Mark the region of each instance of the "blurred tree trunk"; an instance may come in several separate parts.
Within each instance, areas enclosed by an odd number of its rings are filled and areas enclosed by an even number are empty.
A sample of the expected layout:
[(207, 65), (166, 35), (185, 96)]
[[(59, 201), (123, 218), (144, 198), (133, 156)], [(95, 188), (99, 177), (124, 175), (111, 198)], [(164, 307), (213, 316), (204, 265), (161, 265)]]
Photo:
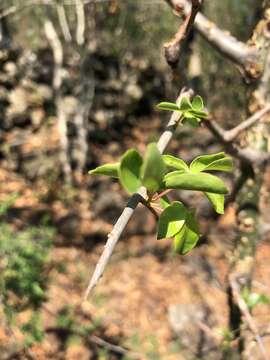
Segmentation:
[[(265, 171), (268, 164), (269, 156), (269, 124), (265, 121), (260, 121), (242, 136), (240, 142), (242, 146), (250, 149), (251, 161), (242, 164), (242, 170), (245, 177), (245, 183), (237, 197), (237, 210), (238, 232), (235, 241), (235, 247), (232, 256), (232, 266), (230, 276), (230, 282), (228, 290), (228, 299), (230, 310), (230, 326), (235, 338), (238, 342), (238, 348), (239, 358), (246, 358), (247, 354), (242, 331), (244, 321), (243, 317), (243, 313), (235, 296), (232, 286), (232, 282), (236, 281), (239, 286), (241, 297), (244, 290), (250, 292), (252, 291), (252, 279), (255, 265), (256, 249), (262, 235), (262, 224), (260, 202)], [(249, 101), (249, 106), (248, 111), (252, 114), (261, 109), (269, 103), (270, 97), (270, 31), (269, 27), (270, 17), (270, 2), (266, 1), (262, 18), (257, 25), (248, 44), (255, 47), (259, 54), (259, 60), (254, 66), (255, 69), (253, 82), (250, 85), (252, 92)], [(261, 152), (262, 156), (255, 161), (252, 161), (252, 150), (254, 153)], [(232, 359), (232, 353), (230, 352), (226, 358)], [(268, 153), (268, 157), (264, 155)]]

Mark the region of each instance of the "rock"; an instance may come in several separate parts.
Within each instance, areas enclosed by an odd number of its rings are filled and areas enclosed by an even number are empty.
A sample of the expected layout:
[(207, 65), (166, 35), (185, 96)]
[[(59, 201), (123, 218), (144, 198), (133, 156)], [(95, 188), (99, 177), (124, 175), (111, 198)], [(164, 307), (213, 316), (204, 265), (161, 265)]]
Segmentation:
[(126, 94), (130, 97), (135, 100), (138, 100), (142, 98), (143, 94), (143, 92), (141, 88), (136, 84), (128, 84), (125, 89)]
[(169, 306), (168, 313), (168, 319), (171, 326), (173, 330), (176, 334), (183, 345), (188, 348), (192, 347), (191, 351), (194, 355), (198, 355), (208, 350), (214, 345), (213, 340), (204, 333), (199, 325), (201, 321), (201, 323), (206, 323), (210, 327), (208, 315), (207, 310), (203, 304), (175, 304)]
[(24, 88), (20, 87), (17, 87), (10, 92), (9, 96), (10, 106), (8, 109), (7, 113), (10, 118), (14, 115), (25, 112), (26, 111), (28, 106), (27, 97), (27, 92)]
[(8, 73), (9, 76), (14, 77), (17, 73), (17, 67), (15, 63), (10, 61), (8, 62), (6, 62), (3, 68), (3, 70), (7, 73)]

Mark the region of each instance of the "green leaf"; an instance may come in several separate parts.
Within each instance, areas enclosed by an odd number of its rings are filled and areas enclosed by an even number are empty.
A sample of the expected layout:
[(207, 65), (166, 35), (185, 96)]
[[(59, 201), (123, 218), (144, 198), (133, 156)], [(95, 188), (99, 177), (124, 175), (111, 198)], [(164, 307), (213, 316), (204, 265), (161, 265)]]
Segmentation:
[(156, 105), (157, 109), (163, 110), (174, 111), (180, 111), (180, 109), (178, 105), (174, 103), (168, 102), (163, 102), (159, 103), (157, 106)]
[(163, 184), (163, 178), (165, 174), (165, 165), (163, 161), (162, 157), (157, 147), (156, 143), (150, 143), (147, 148), (143, 163), (141, 170), (141, 180), (143, 185), (152, 193), (156, 192)]
[(136, 192), (141, 185), (140, 176), (140, 172), (143, 161), (142, 158), (138, 152), (134, 149), (129, 149), (131, 150), (126, 151), (124, 155), (122, 156), (119, 168), (119, 175), (120, 181), (125, 190), (129, 193), (133, 193)]
[(213, 162), (206, 167), (204, 171), (220, 171), (231, 172), (233, 169), (233, 163), (232, 158), (228, 157), (225, 157), (225, 158), (217, 160)]
[(177, 233), (174, 237), (174, 248), (177, 253), (184, 255), (188, 253), (190, 251), (195, 247), (198, 241), (200, 236), (197, 222), (196, 221), (193, 214), (190, 212), (187, 213), (186, 221), (184, 225), (181, 229), (179, 233)]
[(242, 290), (242, 295), (244, 300), (247, 304), (250, 310), (252, 311), (254, 308), (256, 306), (260, 304), (269, 304), (270, 300), (269, 297), (263, 294), (253, 293), (250, 292), (248, 288), (244, 288), (243, 292)]
[(220, 194), (218, 194), (206, 192), (205, 194), (213, 206), (215, 210), (218, 214), (224, 214), (224, 202), (225, 200), (224, 195)]
[(101, 175), (110, 176), (116, 178), (120, 177), (119, 176), (118, 172), (120, 163), (114, 163), (110, 164), (106, 164), (98, 167), (94, 169), (89, 171), (88, 173), (92, 175)]
[(185, 95), (183, 98), (182, 96), (179, 107), (181, 111), (188, 111), (186, 110), (192, 109), (192, 105), (189, 99), (189, 97), (188, 99)]
[(204, 106), (202, 97), (198, 95), (196, 95), (192, 101), (192, 108), (195, 110), (199, 111), (203, 110)]
[(166, 195), (165, 195), (161, 197), (159, 201), (160, 201), (160, 204), (163, 209), (166, 209), (169, 205), (170, 207), (170, 201)]
[(196, 117), (202, 119), (204, 119), (208, 118), (208, 113), (203, 111), (199, 111), (192, 109), (188, 111), (190, 112), (189, 113)]
[(187, 210), (181, 202), (173, 202), (172, 204), (167, 207), (166, 208), (161, 214), (158, 223), (158, 232), (157, 239), (160, 239), (172, 237), (180, 231), (184, 224), (186, 219), (187, 211)]
[(197, 172), (203, 171), (211, 164), (215, 161), (226, 158), (226, 156), (224, 152), (222, 152), (218, 153), (209, 155), (202, 155), (197, 157), (191, 162), (190, 167), (190, 171), (194, 173), (199, 173)]
[(191, 116), (189, 117), (185, 117), (183, 123), (183, 124), (187, 124), (194, 128), (195, 128), (199, 127), (200, 121), (201, 120), (195, 117)]
[(164, 178), (164, 183), (166, 188), (171, 189), (180, 189), (200, 191), (207, 192), (222, 194), (227, 194), (228, 190), (224, 184), (222, 180), (217, 177), (207, 173), (183, 173), (180, 171), (175, 171), (167, 174)]
[(166, 166), (169, 168), (177, 170), (181, 170), (184, 172), (189, 172), (189, 168), (187, 164), (181, 159), (170, 155), (162, 155), (162, 158)]

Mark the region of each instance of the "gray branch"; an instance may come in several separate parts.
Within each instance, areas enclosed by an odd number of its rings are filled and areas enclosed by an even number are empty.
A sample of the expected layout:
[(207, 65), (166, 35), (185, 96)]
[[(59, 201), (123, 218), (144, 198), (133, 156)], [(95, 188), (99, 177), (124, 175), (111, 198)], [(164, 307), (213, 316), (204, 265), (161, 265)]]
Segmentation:
[[(200, 12), (198, 12), (194, 24), (194, 26), (199, 33), (206, 40), (220, 52), (235, 63), (241, 66), (245, 70), (250, 70), (251, 65), (258, 63), (258, 52), (256, 48), (248, 45), (238, 40), (229, 33), (224, 31), (219, 28), (212, 22)], [(164, 0), (180, 15), (181, 11), (185, 17), (190, 13), (191, 5), (188, 0)]]

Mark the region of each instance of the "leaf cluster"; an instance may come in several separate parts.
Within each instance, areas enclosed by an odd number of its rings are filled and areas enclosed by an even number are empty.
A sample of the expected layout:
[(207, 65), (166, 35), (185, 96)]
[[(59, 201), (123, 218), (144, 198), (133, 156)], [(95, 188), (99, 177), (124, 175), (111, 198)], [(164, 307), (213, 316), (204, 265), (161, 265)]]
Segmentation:
[[(171, 155), (161, 155), (159, 151), (156, 143), (150, 143), (147, 148), (143, 158), (136, 149), (131, 149), (125, 152), (118, 163), (103, 165), (92, 170), (88, 173), (95, 175), (105, 175), (118, 178), (121, 184), (126, 191), (131, 194), (137, 191), (142, 186), (146, 187), (148, 194), (148, 201), (146, 205), (154, 211), (157, 209), (161, 213), (158, 223), (158, 239), (174, 237), (174, 248), (177, 253), (186, 254), (196, 245), (200, 235), (198, 226), (193, 211), (188, 209), (180, 202), (176, 202), (170, 203), (169, 199), (163, 194), (174, 189), (198, 191), (203, 192), (213, 206), (216, 212), (220, 214), (224, 213), (224, 195), (229, 192), (223, 181), (215, 175), (208, 173), (212, 171), (223, 171), (227, 172), (232, 170), (232, 159), (223, 152), (209, 155), (202, 155), (197, 157), (188, 165), (183, 159), (175, 157)], [(200, 97), (195, 97), (192, 104), (185, 98), (178, 108), (177, 105), (161, 105), (177, 112), (176, 108), (184, 114), (193, 114), (192, 117), (186, 117), (195, 121), (199, 121), (201, 114), (206, 115), (202, 110), (203, 104)]]
[(182, 119), (182, 123), (186, 123), (193, 127), (198, 127), (201, 121), (208, 117), (207, 111), (204, 111), (204, 106), (203, 99), (197, 94), (191, 102), (188, 97), (185, 96), (181, 98), (179, 105), (174, 103), (168, 102), (162, 102), (156, 106), (161, 110), (173, 111), (180, 112)]

